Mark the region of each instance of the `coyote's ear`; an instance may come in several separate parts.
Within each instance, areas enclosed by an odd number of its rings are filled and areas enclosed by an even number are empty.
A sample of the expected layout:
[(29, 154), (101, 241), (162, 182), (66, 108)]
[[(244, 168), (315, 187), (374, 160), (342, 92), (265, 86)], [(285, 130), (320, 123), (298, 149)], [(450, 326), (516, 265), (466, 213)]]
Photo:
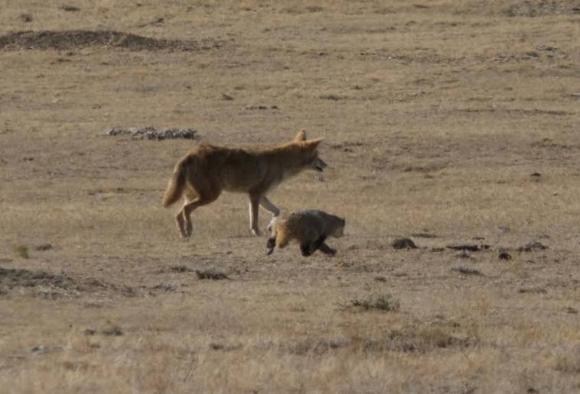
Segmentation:
[(303, 129), (299, 131), (294, 138), (294, 142), (301, 142), (306, 141), (306, 134), (304, 129)]
[(318, 146), (323, 140), (322, 138), (317, 138), (319, 139), (315, 139), (306, 141), (303, 142), (306, 147), (310, 149), (316, 149)]

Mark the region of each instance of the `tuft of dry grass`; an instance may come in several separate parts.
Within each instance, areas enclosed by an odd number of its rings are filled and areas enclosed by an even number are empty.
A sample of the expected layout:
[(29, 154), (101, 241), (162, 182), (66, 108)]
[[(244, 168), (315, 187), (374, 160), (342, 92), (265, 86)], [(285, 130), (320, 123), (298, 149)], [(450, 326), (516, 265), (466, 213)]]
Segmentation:
[(376, 310), (390, 312), (395, 312), (399, 311), (400, 307), (400, 302), (390, 294), (374, 294), (361, 298), (357, 298), (350, 301), (350, 306), (364, 309), (365, 310)]
[(24, 245), (15, 245), (13, 249), (15, 254), (19, 257), (24, 259), (28, 259), (30, 257), (29, 253), (29, 249), (28, 246)]
[(209, 279), (210, 280), (218, 280), (231, 279), (225, 273), (218, 270), (214, 268), (208, 268), (210, 269), (195, 270), (198, 279), (203, 280)]

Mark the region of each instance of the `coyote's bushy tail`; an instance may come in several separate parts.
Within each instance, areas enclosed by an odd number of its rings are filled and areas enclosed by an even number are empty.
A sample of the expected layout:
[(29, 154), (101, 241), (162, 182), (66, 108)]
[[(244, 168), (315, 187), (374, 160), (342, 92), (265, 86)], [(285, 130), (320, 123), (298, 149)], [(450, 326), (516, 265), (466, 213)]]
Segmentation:
[(187, 169), (182, 159), (176, 166), (173, 174), (169, 181), (167, 188), (164, 194), (163, 201), (163, 206), (168, 207), (178, 201), (182, 194), (185, 186), (186, 180), (186, 175)]

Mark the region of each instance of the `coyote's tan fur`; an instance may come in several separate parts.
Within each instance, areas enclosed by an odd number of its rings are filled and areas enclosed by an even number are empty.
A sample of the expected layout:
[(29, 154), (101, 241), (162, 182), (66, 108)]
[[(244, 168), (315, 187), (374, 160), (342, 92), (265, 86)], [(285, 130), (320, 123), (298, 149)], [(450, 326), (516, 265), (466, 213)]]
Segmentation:
[(339, 217), (319, 210), (305, 210), (293, 213), (286, 220), (276, 220), (272, 227), (272, 234), (267, 243), (268, 255), (272, 253), (275, 247), (282, 248), (286, 247), (289, 242), (294, 240), (298, 242), (303, 256), (308, 256), (318, 250), (328, 255), (333, 255), (337, 252), (325, 243), (326, 238), (330, 236), (339, 238), (343, 235), (345, 224), (345, 219)]
[(163, 199), (163, 206), (168, 207), (185, 195), (185, 202), (175, 218), (182, 237), (188, 237), (192, 234), (191, 213), (197, 208), (215, 201), (223, 190), (227, 191), (248, 193), (250, 201), (250, 229), (255, 236), (260, 234), (258, 226), (258, 210), (259, 204), (273, 215), (272, 221), (281, 211), (267, 199), (266, 194), (285, 179), (307, 169), (311, 169), (322, 172), (327, 164), (318, 157), (317, 148), (322, 139), (306, 140), (305, 131), (300, 131), (292, 142), (270, 148), (260, 147), (251, 149), (231, 148), (202, 144), (194, 148), (177, 163)]

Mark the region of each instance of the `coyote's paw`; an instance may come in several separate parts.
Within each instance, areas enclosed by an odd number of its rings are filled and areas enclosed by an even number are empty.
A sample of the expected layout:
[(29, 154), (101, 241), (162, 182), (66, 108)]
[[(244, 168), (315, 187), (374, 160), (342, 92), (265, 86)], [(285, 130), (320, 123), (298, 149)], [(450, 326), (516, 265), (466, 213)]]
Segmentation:
[(188, 227), (188, 224), (181, 213), (179, 213), (176, 217), (176, 223), (182, 239), (186, 239), (190, 236), (192, 231), (190, 222)]

